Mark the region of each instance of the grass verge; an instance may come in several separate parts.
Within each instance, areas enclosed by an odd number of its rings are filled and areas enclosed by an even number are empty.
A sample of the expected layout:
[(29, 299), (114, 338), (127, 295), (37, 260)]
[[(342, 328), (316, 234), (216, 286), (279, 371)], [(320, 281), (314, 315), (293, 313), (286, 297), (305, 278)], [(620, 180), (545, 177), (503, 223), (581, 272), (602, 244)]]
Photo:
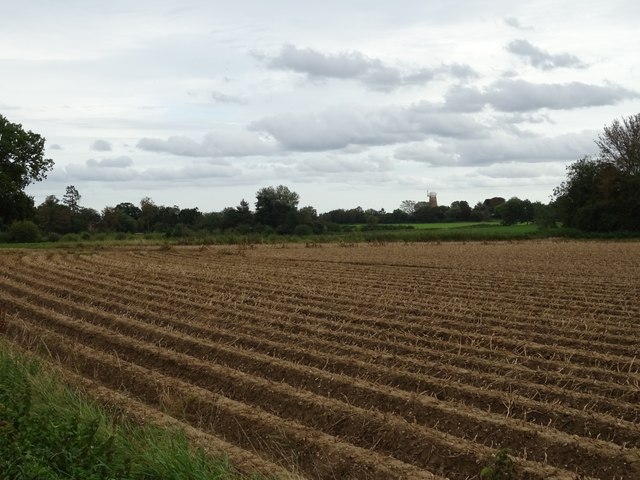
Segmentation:
[(211, 458), (201, 449), (194, 449), (184, 435), (179, 432), (156, 427), (138, 426), (124, 420), (116, 422), (111, 415), (76, 390), (65, 385), (60, 377), (40, 362), (16, 352), (4, 341), (0, 340), (0, 479), (43, 480), (72, 479), (94, 480), (103, 479), (172, 479), (179, 480), (240, 479), (240, 475), (235, 474), (225, 458)]
[(29, 243), (0, 243), (0, 249), (96, 249), (118, 247), (143, 247), (177, 245), (240, 245), (263, 244), (304, 243), (350, 243), (423, 242), (456, 241), (510, 241), (553, 238), (561, 238), (579, 240), (640, 240), (640, 232), (584, 232), (569, 228), (541, 228), (533, 224), (521, 224), (506, 226), (493, 222), (475, 224), (466, 222), (448, 223), (405, 225), (383, 225), (376, 228), (364, 228), (365, 226), (355, 226), (353, 231), (306, 235), (302, 236), (292, 235), (250, 233), (246, 234), (235, 233), (201, 234), (179, 237), (168, 237), (159, 234), (127, 235), (119, 239), (99, 234), (87, 240)]

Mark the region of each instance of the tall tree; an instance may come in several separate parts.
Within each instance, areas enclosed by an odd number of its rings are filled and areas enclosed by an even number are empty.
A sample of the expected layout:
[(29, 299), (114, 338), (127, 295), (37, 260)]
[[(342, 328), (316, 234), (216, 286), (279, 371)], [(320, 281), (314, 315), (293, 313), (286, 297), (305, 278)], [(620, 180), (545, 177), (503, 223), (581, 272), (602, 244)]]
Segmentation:
[(44, 137), (30, 131), (23, 130), (22, 125), (9, 122), (4, 116), (0, 115), (0, 220), (7, 223), (33, 215), (33, 200), (23, 191), (29, 184), (46, 179), (46, 173), (53, 167), (53, 160), (44, 158)]
[(37, 221), (41, 228), (45, 232), (51, 232), (61, 234), (69, 233), (72, 229), (72, 211), (65, 205), (61, 204), (58, 198), (53, 195), (49, 195), (42, 204), (37, 207)]
[(606, 126), (595, 142), (600, 151), (597, 157), (593, 158), (586, 157), (569, 166), (567, 180), (554, 190), (556, 208), (564, 225), (592, 231), (608, 231), (621, 230), (640, 231), (640, 144), (640, 113), (620, 120), (614, 120), (610, 126)]
[(408, 215), (412, 215), (415, 212), (416, 208), (417, 202), (412, 200), (405, 200), (400, 203), (399, 209)]
[(610, 126), (605, 126), (603, 131), (595, 142), (599, 149), (600, 158), (603, 162), (610, 163), (616, 167), (622, 173), (628, 175), (640, 175), (640, 113), (627, 117), (623, 117), (622, 121), (615, 119)]
[(150, 197), (144, 197), (140, 202), (140, 215), (139, 219), (140, 229), (147, 232), (151, 231), (152, 228), (158, 217), (159, 208)]
[(68, 207), (72, 212), (76, 213), (80, 210), (79, 203), (81, 196), (73, 184), (66, 187), (66, 191), (62, 199), (62, 203)]
[(256, 194), (256, 208), (255, 217), (257, 222), (263, 225), (268, 225), (272, 227), (276, 227), (280, 225), (286, 225), (289, 213), (296, 212), (299, 201), (299, 195), (282, 184), (277, 187), (265, 187), (259, 190)]

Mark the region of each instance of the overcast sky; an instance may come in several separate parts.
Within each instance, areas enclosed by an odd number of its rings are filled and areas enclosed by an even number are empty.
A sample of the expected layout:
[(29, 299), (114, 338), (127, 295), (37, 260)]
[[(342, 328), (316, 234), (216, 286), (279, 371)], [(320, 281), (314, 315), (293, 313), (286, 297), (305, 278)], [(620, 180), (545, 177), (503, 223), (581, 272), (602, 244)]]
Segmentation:
[(150, 196), (156, 203), (210, 211), (236, 205), (243, 197), (253, 204), (258, 188), (282, 183), (301, 194), (300, 206), (312, 205), (322, 212), (342, 206), (395, 210), (403, 199), (425, 200), (428, 190), (437, 192), (440, 205), (466, 199), (471, 205), (493, 196), (528, 198), (547, 202), (554, 187), (564, 179), (566, 165), (595, 151), (594, 138), (614, 119), (640, 112), (640, 4), (637, 0), (577, 1), (397, 0), (393, 2), (375, 0), (304, 2), (294, 1), (94, 0), (0, 1), (0, 114), (47, 138), (47, 154), (56, 164), (48, 179), (28, 189), (38, 205), (49, 193), (60, 197), (71, 183), (82, 193), (81, 205), (97, 209)]

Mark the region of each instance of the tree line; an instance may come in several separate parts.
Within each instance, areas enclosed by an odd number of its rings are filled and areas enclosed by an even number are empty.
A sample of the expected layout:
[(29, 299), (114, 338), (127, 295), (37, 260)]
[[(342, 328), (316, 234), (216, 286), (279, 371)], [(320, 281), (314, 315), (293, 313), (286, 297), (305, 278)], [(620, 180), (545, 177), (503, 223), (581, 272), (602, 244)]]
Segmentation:
[(125, 202), (105, 207), (100, 213), (96, 209), (81, 207), (81, 195), (74, 185), (69, 185), (61, 199), (53, 195), (49, 196), (20, 221), (15, 221), (9, 229), (12, 233), (9, 240), (35, 240), (41, 237), (50, 241), (55, 241), (66, 235), (87, 233), (161, 233), (168, 237), (184, 237), (199, 233), (280, 234), (307, 235), (349, 231), (364, 224), (364, 229), (382, 229), (386, 226), (441, 222), (481, 222), (496, 219), (507, 225), (534, 221), (539, 212), (548, 207), (540, 203), (514, 198), (507, 200), (496, 197), (477, 203), (472, 209), (466, 201), (457, 201), (448, 206), (430, 207), (427, 202), (403, 201), (399, 208), (391, 212), (358, 207), (350, 209), (336, 209), (319, 215), (314, 207), (308, 206), (298, 208), (299, 195), (284, 185), (264, 187), (256, 192), (255, 211), (244, 198), (234, 207), (229, 207), (217, 212), (202, 212), (197, 208), (180, 208), (176, 206), (157, 205), (151, 198), (145, 197), (137, 204)]
[(30, 184), (44, 179), (53, 166), (53, 161), (44, 157), (44, 138), (13, 123), (0, 115), (0, 235), (15, 241), (45, 238), (53, 241), (63, 235), (100, 232), (141, 233), (159, 232), (168, 236), (187, 236), (197, 232), (217, 233), (222, 232), (305, 235), (344, 231), (361, 224), (370, 229), (417, 223), (482, 221), (497, 220), (506, 225), (533, 221), (543, 227), (554, 227), (557, 223), (586, 231), (640, 231), (640, 114), (612, 122), (595, 141), (600, 150), (598, 156), (582, 158), (568, 167), (567, 179), (554, 190), (554, 198), (550, 203), (532, 202), (526, 199), (493, 197), (477, 203), (472, 207), (464, 200), (455, 201), (449, 206), (431, 206), (428, 202), (405, 200), (393, 211), (357, 208), (334, 210), (320, 214), (311, 206), (299, 207), (299, 195), (284, 185), (263, 187), (256, 194), (254, 210), (244, 198), (235, 206), (216, 212), (201, 212), (198, 208), (158, 205), (149, 197), (142, 198), (137, 205), (126, 201), (99, 211), (81, 206), (81, 194), (73, 185), (69, 185), (61, 199), (51, 194), (37, 207), (24, 190)]

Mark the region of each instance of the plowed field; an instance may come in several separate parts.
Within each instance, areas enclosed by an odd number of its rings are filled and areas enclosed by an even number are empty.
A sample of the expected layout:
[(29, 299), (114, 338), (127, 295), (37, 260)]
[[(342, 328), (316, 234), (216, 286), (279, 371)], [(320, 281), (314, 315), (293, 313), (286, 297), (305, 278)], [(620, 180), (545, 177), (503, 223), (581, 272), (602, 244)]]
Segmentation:
[(514, 478), (568, 478), (640, 479), (640, 243), (542, 242), (531, 243), (367, 245), (277, 246), (107, 250), (89, 252), (17, 251), (0, 253), (0, 304), (3, 334), (20, 346), (55, 358), (74, 380), (90, 385), (98, 397), (143, 419), (180, 425), (214, 451), (225, 450), (241, 470), (313, 478), (452, 478), (477, 478), (482, 467), (491, 464), (497, 449), (509, 448), (514, 459)]

